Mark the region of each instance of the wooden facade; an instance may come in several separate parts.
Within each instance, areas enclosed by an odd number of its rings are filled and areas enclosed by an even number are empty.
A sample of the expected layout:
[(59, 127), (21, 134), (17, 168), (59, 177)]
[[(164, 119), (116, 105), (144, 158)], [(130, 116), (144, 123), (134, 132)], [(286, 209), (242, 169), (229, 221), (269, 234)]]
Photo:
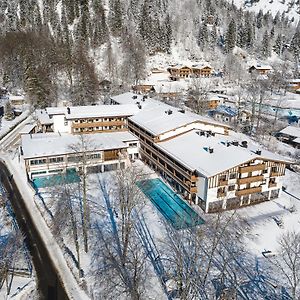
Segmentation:
[(85, 119), (87, 118), (76, 119), (72, 120), (71, 129), (71, 133), (76, 134), (88, 133), (105, 132), (127, 131), (127, 117), (107, 117), (102, 118), (98, 117), (100, 118), (91, 118)]
[(184, 78), (195, 77), (210, 77), (212, 74), (213, 68), (207, 65), (203, 65), (205, 66), (195, 66), (189, 67), (185, 66), (181, 67), (170, 67), (167, 69), (170, 74), (170, 78), (173, 80), (176, 80)]

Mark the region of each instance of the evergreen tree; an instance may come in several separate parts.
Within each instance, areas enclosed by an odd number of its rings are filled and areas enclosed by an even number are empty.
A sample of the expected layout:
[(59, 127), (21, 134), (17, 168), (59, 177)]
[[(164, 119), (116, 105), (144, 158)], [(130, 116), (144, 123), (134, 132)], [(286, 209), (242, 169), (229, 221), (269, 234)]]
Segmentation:
[(269, 35), (267, 31), (265, 31), (262, 42), (262, 47), (261, 52), (263, 57), (266, 58), (270, 56), (271, 54), (270, 40)]
[(225, 52), (228, 53), (232, 51), (236, 44), (236, 24), (234, 19), (232, 19), (229, 24), (226, 34), (225, 39)]
[(276, 54), (280, 56), (282, 55), (283, 45), (283, 38), (281, 34), (278, 34), (276, 40), (275, 40), (273, 48)]
[(110, 0), (109, 3), (110, 7), (109, 14), (109, 25), (111, 32), (114, 36), (118, 37), (121, 35), (123, 27), (123, 11), (122, 6), (120, 0)]
[(208, 43), (208, 32), (206, 23), (202, 22), (199, 29), (197, 43), (201, 50), (204, 51), (204, 50)]
[(261, 28), (262, 27), (263, 17), (263, 11), (260, 9), (258, 14), (256, 18), (256, 24), (257, 28)]

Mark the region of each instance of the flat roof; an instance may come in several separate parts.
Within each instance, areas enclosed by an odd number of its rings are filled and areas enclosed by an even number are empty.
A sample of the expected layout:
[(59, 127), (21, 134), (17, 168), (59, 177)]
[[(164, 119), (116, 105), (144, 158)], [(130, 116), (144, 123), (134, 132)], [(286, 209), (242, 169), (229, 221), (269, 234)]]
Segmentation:
[[(262, 149), (248, 142), (248, 148), (244, 148), (240, 146), (231, 145), (227, 148), (227, 142), (238, 141), (232, 137), (219, 135), (213, 136), (201, 136), (197, 133), (200, 130), (195, 130), (174, 138), (167, 141), (157, 143), (156, 146), (170, 155), (184, 166), (191, 170), (195, 170), (204, 176), (207, 177), (213, 176), (244, 163), (255, 158), (260, 159), (264, 159), (278, 161), (287, 161), (278, 155)], [(255, 154), (256, 150), (261, 150), (261, 155)], [(213, 153), (209, 153), (208, 148), (213, 148)]]
[[(75, 152), (70, 148), (80, 142), (80, 135), (65, 134), (51, 133), (39, 133), (37, 134), (30, 134), (22, 135), (21, 140), (22, 142), (23, 156), (25, 159), (39, 157), (54, 156), (61, 155)], [(96, 151), (114, 149), (118, 149), (127, 148), (125, 142), (129, 141), (138, 140), (135, 136), (128, 132), (115, 132), (111, 133), (105, 133), (85, 134), (81, 135), (87, 139), (89, 146), (89, 151)]]
[[(68, 119), (93, 118), (98, 117), (106, 117), (129, 116), (133, 115), (138, 111), (138, 107), (134, 104), (130, 104), (126, 105), (119, 106), (113, 105), (106, 105), (84, 106), (58, 107), (50, 107), (46, 108), (47, 113), (50, 115), (64, 114), (67, 120)], [(70, 113), (67, 112), (69, 108)]]

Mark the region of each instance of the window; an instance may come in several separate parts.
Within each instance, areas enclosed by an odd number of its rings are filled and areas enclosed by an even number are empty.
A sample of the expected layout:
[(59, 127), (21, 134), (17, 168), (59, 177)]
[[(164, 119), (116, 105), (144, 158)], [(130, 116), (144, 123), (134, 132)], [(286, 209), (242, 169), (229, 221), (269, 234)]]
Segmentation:
[(129, 147), (137, 147), (137, 143), (129, 143)]
[(227, 176), (226, 175), (223, 175), (219, 176), (219, 181), (226, 181)]
[(93, 153), (95, 154), (87, 155), (87, 158), (92, 160), (93, 159), (97, 159), (101, 158), (101, 154), (99, 153)]
[(49, 161), (51, 163), (58, 163), (63, 162), (64, 158), (63, 160), (63, 157), (52, 157), (54, 158), (50, 158)]
[(235, 185), (231, 185), (228, 187), (228, 191), (232, 191), (235, 190)]
[(229, 177), (229, 179), (235, 179), (237, 176), (237, 174), (235, 173), (231, 173)]
[(268, 173), (268, 169), (264, 169), (262, 173), (264, 174)]
[(30, 161), (30, 165), (37, 165), (46, 164), (46, 159), (38, 159), (36, 160), (32, 160)]

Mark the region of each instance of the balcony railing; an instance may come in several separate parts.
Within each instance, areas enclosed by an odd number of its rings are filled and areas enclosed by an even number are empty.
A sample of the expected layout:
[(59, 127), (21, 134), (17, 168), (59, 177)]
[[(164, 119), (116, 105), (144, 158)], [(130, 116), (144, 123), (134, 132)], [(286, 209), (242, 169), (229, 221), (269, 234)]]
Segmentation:
[(190, 189), (190, 193), (197, 193), (197, 187), (191, 187)]
[(262, 181), (264, 178), (264, 176), (260, 175), (258, 176), (252, 176), (243, 178), (239, 178), (238, 180), (238, 184), (241, 185), (241, 184), (245, 184), (249, 183)]
[(275, 187), (277, 187), (277, 183), (276, 182), (273, 182), (269, 183), (268, 187), (270, 188)]
[(243, 173), (247, 173), (255, 171), (264, 170), (266, 168), (265, 164), (255, 164), (257, 165), (253, 165), (242, 167), (240, 167), (240, 172)]
[(228, 180), (219, 180), (218, 182), (218, 186), (224, 186), (228, 185)]
[(272, 170), (270, 176), (273, 177), (277, 177), (283, 175), (279, 172), (272, 172)]
[(253, 193), (257, 193), (262, 191), (262, 187), (260, 186), (261, 187), (246, 188), (248, 189), (237, 190), (235, 194), (237, 195), (235, 196), (239, 196), (248, 195)]

